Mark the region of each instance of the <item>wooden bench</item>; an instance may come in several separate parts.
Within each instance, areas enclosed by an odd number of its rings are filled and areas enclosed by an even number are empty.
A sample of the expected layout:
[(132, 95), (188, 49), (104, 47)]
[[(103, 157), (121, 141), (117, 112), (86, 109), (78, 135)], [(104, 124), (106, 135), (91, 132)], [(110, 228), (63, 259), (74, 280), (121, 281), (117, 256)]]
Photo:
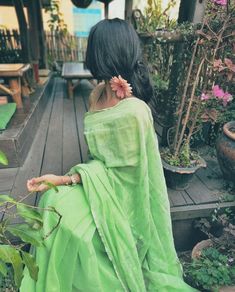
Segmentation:
[(24, 79), (24, 74), (31, 68), (30, 64), (0, 64), (0, 77), (7, 81), (9, 84), (9, 88), (4, 84), (0, 84), (0, 90), (7, 94), (11, 95), (14, 101), (17, 105), (17, 108), (21, 108), (23, 107), (22, 102), (22, 95), (28, 96), (29, 94), (29, 90), (27, 86), (27, 82), (25, 78)]
[[(87, 79), (94, 85), (95, 82), (93, 77), (89, 70), (84, 68), (84, 63), (68, 62), (67, 62), (63, 64), (62, 72), (62, 76), (67, 82), (67, 93), (69, 98), (73, 98), (73, 94), (74, 90), (78, 85), (81, 79)], [(77, 80), (77, 81), (74, 85), (72, 82), (73, 80)]]

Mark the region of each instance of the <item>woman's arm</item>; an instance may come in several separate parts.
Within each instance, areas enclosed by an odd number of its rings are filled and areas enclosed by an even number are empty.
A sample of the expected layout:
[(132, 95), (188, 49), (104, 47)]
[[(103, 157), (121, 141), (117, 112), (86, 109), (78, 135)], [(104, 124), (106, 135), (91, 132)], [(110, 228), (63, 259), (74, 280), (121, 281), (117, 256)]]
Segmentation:
[(40, 192), (45, 191), (49, 189), (49, 187), (47, 183), (52, 184), (56, 186), (63, 185), (68, 185), (81, 183), (81, 178), (79, 174), (77, 173), (70, 175), (59, 176), (52, 174), (47, 174), (40, 177), (34, 178), (31, 179), (27, 181), (27, 187), (29, 192)]

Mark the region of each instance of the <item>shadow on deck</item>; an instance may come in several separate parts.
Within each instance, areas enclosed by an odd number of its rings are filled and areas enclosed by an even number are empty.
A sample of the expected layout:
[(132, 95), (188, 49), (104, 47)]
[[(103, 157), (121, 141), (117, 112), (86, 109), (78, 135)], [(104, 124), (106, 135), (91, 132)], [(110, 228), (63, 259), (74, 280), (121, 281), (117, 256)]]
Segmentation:
[[(92, 88), (91, 84), (84, 79), (77, 88), (74, 100), (68, 99), (65, 92), (65, 86), (64, 81), (60, 78), (55, 78), (54, 86), (51, 94), (47, 96), (48, 101), (44, 108), (43, 115), (37, 129), (35, 129), (35, 136), (33, 142), (23, 166), (12, 168), (0, 169), (0, 194), (10, 194), (18, 199), (27, 193), (26, 186), (27, 179), (49, 173), (53, 173), (58, 175), (66, 173), (71, 167), (83, 161), (87, 161), (87, 149), (83, 134), (83, 121), (84, 115), (87, 110), (88, 98), (90, 92)], [(214, 210), (221, 196), (225, 194), (224, 183), (216, 161), (208, 157), (208, 167), (199, 171), (190, 186), (186, 191), (176, 191), (168, 189), (170, 202), (176, 248), (179, 250), (190, 248), (197, 241), (197, 237), (195, 233), (192, 229), (192, 222), (195, 218), (208, 216), (212, 210)], [(235, 206), (235, 200), (221, 203), (221, 207)], [(37, 200), (37, 196), (32, 196), (28, 198), (27, 204), (36, 204)]]

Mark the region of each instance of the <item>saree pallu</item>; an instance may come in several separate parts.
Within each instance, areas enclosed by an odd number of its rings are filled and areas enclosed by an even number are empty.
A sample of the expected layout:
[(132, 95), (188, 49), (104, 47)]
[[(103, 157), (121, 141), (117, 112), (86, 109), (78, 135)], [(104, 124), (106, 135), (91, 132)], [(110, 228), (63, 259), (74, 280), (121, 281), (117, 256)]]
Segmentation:
[[(85, 128), (84, 132), (90, 153), (91, 159), (88, 163), (76, 165), (71, 169), (70, 173), (80, 172), (82, 180), (82, 185), (68, 186), (60, 186), (58, 194), (51, 189), (43, 195), (39, 205), (44, 208), (53, 205), (62, 215), (62, 220), (58, 228), (46, 239), (43, 247), (39, 247), (34, 251), (39, 269), (39, 276), (37, 282), (32, 281), (26, 269), (20, 292), (93, 292), (128, 291), (137, 292), (152, 291), (169, 292), (180, 291), (184, 292), (197, 291), (184, 282), (182, 276), (182, 269), (174, 247), (169, 201), (159, 152), (150, 109), (144, 102), (134, 97), (130, 97), (121, 101), (114, 107), (94, 112), (88, 112), (85, 116)], [(44, 233), (46, 234), (57, 222), (56, 214), (49, 212), (44, 212)]]

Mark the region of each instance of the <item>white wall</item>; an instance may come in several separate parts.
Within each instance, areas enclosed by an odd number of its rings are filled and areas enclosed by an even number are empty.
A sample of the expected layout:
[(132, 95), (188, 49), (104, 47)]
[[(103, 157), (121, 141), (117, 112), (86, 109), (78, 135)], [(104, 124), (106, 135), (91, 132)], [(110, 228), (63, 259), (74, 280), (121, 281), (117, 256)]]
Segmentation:
[(117, 17), (123, 19), (124, 19), (125, 2), (125, 0), (116, 0), (112, 1), (109, 5), (109, 18), (111, 19)]

